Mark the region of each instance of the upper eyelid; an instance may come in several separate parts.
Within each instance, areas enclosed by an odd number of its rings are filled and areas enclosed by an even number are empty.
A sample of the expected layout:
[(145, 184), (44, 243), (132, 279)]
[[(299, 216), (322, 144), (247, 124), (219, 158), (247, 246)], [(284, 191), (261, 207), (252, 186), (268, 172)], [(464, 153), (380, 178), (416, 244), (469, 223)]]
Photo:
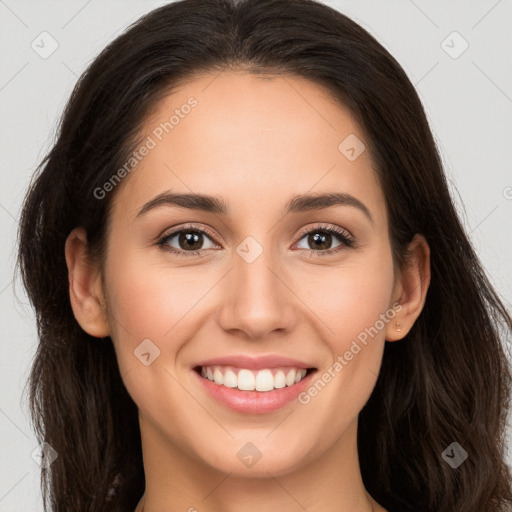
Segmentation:
[(353, 239), (352, 233), (347, 229), (340, 226), (330, 226), (323, 223), (316, 226), (305, 228), (299, 232), (299, 239), (309, 233), (313, 231), (326, 231), (333, 232), (334, 234), (341, 235), (336, 231), (342, 231), (342, 234), (347, 236), (347, 238)]

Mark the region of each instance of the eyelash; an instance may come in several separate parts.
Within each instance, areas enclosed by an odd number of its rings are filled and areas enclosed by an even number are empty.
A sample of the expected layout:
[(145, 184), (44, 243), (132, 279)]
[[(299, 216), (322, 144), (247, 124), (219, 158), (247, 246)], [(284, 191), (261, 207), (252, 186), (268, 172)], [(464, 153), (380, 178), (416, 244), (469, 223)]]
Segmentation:
[[(336, 236), (341, 240), (342, 244), (336, 248), (324, 250), (300, 249), (301, 250), (310, 252), (311, 256), (327, 256), (339, 252), (345, 248), (352, 248), (355, 242), (348, 232), (339, 228), (324, 225), (320, 225), (301, 233), (298, 242), (307, 235), (317, 232), (332, 234)], [(192, 225), (184, 226), (161, 237), (156, 245), (160, 246), (164, 250), (181, 257), (188, 257), (200, 255), (201, 250), (193, 251), (188, 251), (178, 250), (167, 245), (167, 242), (175, 236), (183, 232), (189, 232), (200, 233), (207, 236), (215, 241), (215, 236), (208, 230), (204, 228), (199, 228)]]

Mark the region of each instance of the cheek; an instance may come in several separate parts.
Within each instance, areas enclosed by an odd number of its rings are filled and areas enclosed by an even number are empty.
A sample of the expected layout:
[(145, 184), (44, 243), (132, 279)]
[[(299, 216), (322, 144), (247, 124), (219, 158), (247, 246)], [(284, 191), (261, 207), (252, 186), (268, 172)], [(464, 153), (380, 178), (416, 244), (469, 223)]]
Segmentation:
[(188, 314), (192, 319), (193, 307), (203, 293), (192, 278), (192, 272), (180, 272), (181, 268), (171, 272), (156, 265), (152, 265), (127, 252), (122, 259), (122, 265), (109, 267), (107, 300), (109, 305), (109, 321), (111, 326), (112, 338), (122, 379), (130, 395), (140, 409), (153, 417), (167, 417), (174, 410), (182, 410), (187, 397), (175, 383), (176, 376), (173, 361), (181, 346), (186, 343), (190, 336), (186, 330)]
[[(106, 296), (109, 309), (109, 325), (119, 364), (122, 374), (134, 370), (138, 375), (144, 368), (143, 375), (148, 376), (161, 364), (170, 348), (169, 341), (174, 327), (191, 307), (187, 298), (188, 284), (179, 279), (179, 273), (175, 272), (171, 279), (169, 273), (141, 258), (135, 250), (116, 257), (116, 252), (112, 251), (106, 267)], [(137, 357), (143, 346), (147, 348), (141, 354), (149, 351), (151, 360), (155, 359), (155, 363), (145, 367)]]
[(128, 250), (123, 254), (118, 254), (117, 260), (121, 264), (112, 264), (116, 259), (114, 249), (111, 253), (110, 262), (107, 266), (107, 299), (120, 335), (125, 338), (127, 334), (135, 340), (154, 337), (161, 340), (172, 330), (174, 325), (189, 312), (201, 296), (201, 281), (199, 267), (186, 267), (170, 269), (171, 264), (156, 263), (146, 255), (136, 250)]
[(169, 303), (170, 287), (164, 288), (161, 282), (154, 279), (151, 273), (139, 271), (125, 273), (121, 276), (112, 276), (110, 285), (112, 290), (108, 298), (111, 311), (116, 328), (121, 337), (140, 341), (145, 338), (161, 338), (163, 333), (171, 328), (176, 312), (176, 304)]
[[(394, 312), (389, 309), (394, 279), (391, 253), (384, 247), (380, 247), (374, 251), (369, 251), (363, 256), (333, 270), (329, 277), (316, 273), (316, 279), (308, 279), (310, 292), (307, 303), (322, 322), (316, 321), (323, 334), (324, 341), (332, 357), (332, 361), (324, 374), (320, 373), (318, 377), (320, 381), (304, 399), (304, 404), (318, 394), (323, 396), (317, 403), (329, 404), (347, 413), (343, 418), (353, 418), (370, 396), (376, 381), (384, 348), (386, 325), (393, 320)], [(311, 287), (312, 282), (318, 286)]]
[[(161, 406), (155, 403), (164, 395), (168, 395), (168, 400), (179, 400), (179, 395), (173, 391), (173, 379), (169, 372), (174, 375), (183, 349), (198, 333), (206, 316), (210, 313), (210, 309), (205, 310), (206, 301), (201, 301), (218, 280), (206, 266), (172, 267), (171, 263), (155, 262), (135, 251), (127, 251), (116, 260), (123, 264), (107, 266), (107, 299), (109, 306), (109, 322), (119, 367), (126, 386), (132, 397), (141, 408)], [(148, 396), (154, 397), (149, 401)]]
[(313, 275), (308, 276), (304, 290), (308, 297), (305, 301), (324, 324), (331, 347), (341, 353), (345, 351), (353, 338), (357, 337), (360, 333), (376, 324), (383, 338), (384, 332), (382, 322), (378, 322), (381, 314), (385, 315), (389, 307), (394, 282), (393, 267), (391, 255), (384, 248), (380, 251), (373, 251), (358, 259), (354, 258), (336, 268), (318, 271)]

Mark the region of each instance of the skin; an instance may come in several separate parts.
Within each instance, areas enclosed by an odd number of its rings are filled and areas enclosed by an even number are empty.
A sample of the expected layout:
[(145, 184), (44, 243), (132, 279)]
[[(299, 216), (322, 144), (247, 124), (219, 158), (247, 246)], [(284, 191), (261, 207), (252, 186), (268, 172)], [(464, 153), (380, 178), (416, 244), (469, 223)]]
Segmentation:
[[(262, 510), (364, 512), (385, 510), (367, 494), (361, 478), (356, 442), (358, 416), (375, 386), (385, 344), (404, 338), (423, 308), (430, 277), (429, 247), (418, 234), (410, 245), (411, 265), (401, 273), (393, 268), (385, 200), (368, 149), (351, 162), (337, 148), (349, 134), (366, 139), (351, 115), (315, 82), (284, 75), (255, 76), (239, 70), (196, 77), (161, 100), (145, 123), (144, 138), (193, 96), (199, 104), (149, 152), (116, 189), (105, 259), (100, 264), (87, 260), (87, 235), (81, 227), (71, 233), (66, 244), (71, 303), (77, 320), (85, 331), (96, 337), (111, 336), (125, 386), (138, 407), (147, 487), (136, 512), (191, 511), (258, 512)], [(197, 383), (190, 369), (199, 360), (238, 353), (257, 355), (275, 353), (307, 361), (322, 373), (347, 351), (358, 334), (372, 325), (398, 301), (402, 308), (307, 405), (294, 401), (273, 413), (251, 415), (235, 412), (215, 402)], [(229, 216), (165, 205), (136, 216), (146, 202), (165, 191), (221, 196), (230, 208)], [(373, 223), (359, 209), (342, 204), (315, 211), (281, 214), (291, 196), (309, 192), (343, 192), (353, 195), (368, 207)], [(188, 223), (209, 229), (216, 237), (204, 236), (201, 254), (185, 257), (175, 256), (157, 245), (159, 236)], [(349, 248), (333, 234), (329, 248), (343, 247), (339, 252), (322, 256), (305, 234), (320, 224), (347, 230), (357, 243)], [(235, 250), (247, 236), (253, 236), (264, 250), (256, 260), (248, 264)], [(160, 356), (146, 367), (132, 353), (144, 339), (149, 339), (160, 349)], [(247, 442), (255, 444), (263, 457), (249, 469), (236, 456)], [(184, 253), (188, 248), (175, 237), (167, 243)]]

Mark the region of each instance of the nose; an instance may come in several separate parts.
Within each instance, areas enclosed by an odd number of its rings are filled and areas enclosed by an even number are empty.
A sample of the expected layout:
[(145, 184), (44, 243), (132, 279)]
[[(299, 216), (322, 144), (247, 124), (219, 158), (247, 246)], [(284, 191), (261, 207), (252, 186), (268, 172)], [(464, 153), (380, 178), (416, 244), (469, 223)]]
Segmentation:
[(237, 254), (233, 256), (233, 269), (224, 281), (224, 290), (219, 317), (220, 326), (226, 331), (234, 332), (239, 331), (252, 340), (262, 339), (274, 332), (286, 332), (292, 329), (297, 317), (296, 310), (296, 298), (290, 285), (289, 280), (279, 269), (277, 258), (273, 256), (271, 250), (264, 250), (256, 260), (249, 263)]

